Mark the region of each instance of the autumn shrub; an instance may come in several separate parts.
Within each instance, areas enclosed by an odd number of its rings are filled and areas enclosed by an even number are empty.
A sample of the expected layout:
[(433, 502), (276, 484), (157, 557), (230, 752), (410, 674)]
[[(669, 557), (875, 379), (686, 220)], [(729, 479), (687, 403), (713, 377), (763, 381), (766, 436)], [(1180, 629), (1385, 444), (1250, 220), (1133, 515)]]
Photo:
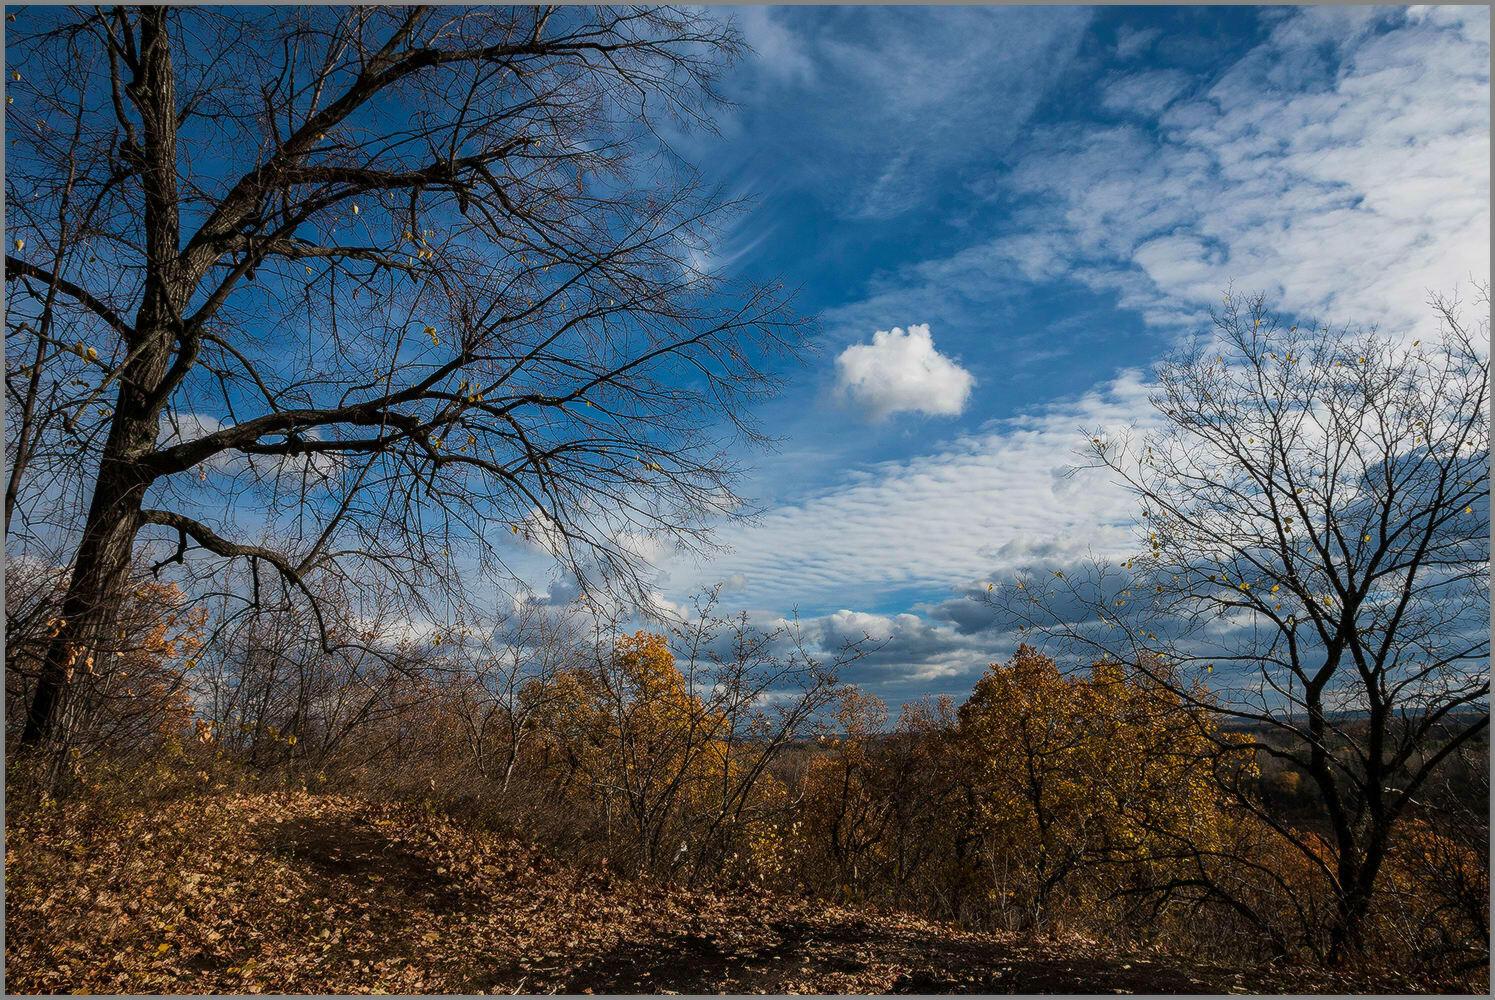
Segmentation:
[(1419, 972), (1447, 972), (1481, 981), (1487, 979), (1490, 957), (1488, 838), (1481, 842), (1459, 841), (1420, 817), (1407, 823), (1388, 854), (1385, 886), (1372, 912), (1371, 935), (1387, 953), (1399, 956)]
[(831, 732), (820, 737), (800, 776), (798, 790), (800, 805), (792, 832), (797, 887), (840, 901), (873, 903), (941, 912), (946, 878), (939, 872), (949, 864), (952, 845), (957, 842), (955, 803), (957, 765), (949, 749), (954, 707), (947, 701), (907, 705), (893, 729), (887, 730), (888, 712), (882, 700), (853, 688), (843, 692)]
[[(400, 639), (378, 656), (322, 648), (291, 607), (215, 630), (216, 646), (204, 646), (205, 621), (181, 611), (181, 593), (142, 579), (126, 605), (139, 630), (72, 689), (95, 700), (69, 706), (73, 737), (62, 758), (12, 758), (6, 785), (13, 811), (86, 823), (166, 802), (243, 788), (308, 790), (414, 803), (430, 818), (458, 816), (577, 865), (727, 892), (772, 892), (952, 920), (972, 928), (1084, 934), (1184, 951), (1222, 962), (1328, 962), (1335, 919), (1334, 853), (1322, 832), (1301, 823), (1297, 771), (1279, 766), (1249, 735), (1222, 731), (1202, 689), (1183, 699), (1152, 662), (1145, 671), (1106, 661), (1073, 673), (1028, 646), (984, 673), (963, 705), (948, 699), (905, 704), (896, 719), (880, 699), (742, 632), (730, 644), (649, 632), (605, 633), (594, 642), (540, 619), (512, 627), (506, 645), (447, 635)], [(1465, 798), (1444, 796), (1398, 833), (1368, 922), (1366, 961), (1467, 985), (1488, 968), (1487, 824)], [(26, 576), (11, 607), (7, 685), (24, 698), (29, 655), (46, 644), (50, 586)]]
[(1055, 922), (1080, 923), (1115, 900), (1146, 895), (1178, 878), (1196, 852), (1215, 850), (1220, 837), (1221, 803), (1211, 772), (1217, 748), (1208, 718), (1184, 708), (1165, 688), (1116, 664), (1098, 663), (1088, 676), (1064, 676), (1053, 661), (1023, 646), (1008, 664), (991, 666), (960, 711), (957, 743), (972, 806), (972, 875), (986, 893), (978, 906), (985, 919), (1009, 927), (1042, 929)]
[[(131, 579), (123, 599), (91, 653), (77, 653), (69, 663), (69, 695), (59, 708), (60, 738), (42, 752), (22, 756), (12, 753), (22, 712), (7, 712), (8, 792), (17, 802), (82, 793), (94, 797), (157, 794), (179, 781), (184, 770), (181, 762), (191, 758), (198, 720), (191, 694), (208, 623), (204, 610), (194, 608), (176, 584), (161, 584), (144, 575)], [(29, 698), (41, 657), (63, 623), (60, 611), (62, 574), (53, 568), (20, 558), (6, 561), (6, 698), (10, 705), (24, 705)]]
[(761, 714), (745, 711), (742, 675), (719, 669), (682, 671), (665, 636), (640, 632), (619, 637), (609, 650), (584, 667), (560, 671), (529, 694), (545, 706), (520, 764), (529, 788), (549, 793), (552, 809), (560, 805), (571, 818), (572, 842), (589, 841), (619, 868), (696, 882), (706, 881), (730, 871), (738, 877), (759, 878), (778, 869), (776, 817), (786, 809), (782, 788), (765, 766), (785, 737)]

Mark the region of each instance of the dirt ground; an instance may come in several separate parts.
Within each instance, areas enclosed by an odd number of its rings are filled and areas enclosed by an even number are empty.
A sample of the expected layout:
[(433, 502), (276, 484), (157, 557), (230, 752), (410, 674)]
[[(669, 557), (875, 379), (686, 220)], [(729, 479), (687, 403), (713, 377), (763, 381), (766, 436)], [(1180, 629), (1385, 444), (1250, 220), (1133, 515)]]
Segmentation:
[(403, 807), (334, 796), (269, 793), (213, 796), (96, 825), (60, 818), (7, 825), (6, 958), (8, 992), (211, 993), (1200, 993), (1416, 991), (1417, 984), (1310, 980), (1297, 970), (1233, 970), (1109, 948), (1102, 943), (1042, 941), (1011, 935), (975, 934), (905, 915), (874, 914), (807, 901), (673, 890), (567, 869), (518, 844)]

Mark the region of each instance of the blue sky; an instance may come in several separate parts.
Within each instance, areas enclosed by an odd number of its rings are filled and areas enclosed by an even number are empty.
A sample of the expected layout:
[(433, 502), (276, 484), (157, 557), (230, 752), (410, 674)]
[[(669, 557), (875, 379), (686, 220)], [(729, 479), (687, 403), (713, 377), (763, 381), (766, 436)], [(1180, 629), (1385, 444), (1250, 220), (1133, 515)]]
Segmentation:
[[(770, 624), (797, 610), (812, 642), (828, 648), (866, 633), (882, 645), (849, 676), (894, 702), (925, 694), (965, 694), (986, 663), (1011, 653), (1012, 636), (986, 631), (963, 615), (962, 594), (1032, 563), (1069, 564), (1089, 554), (1128, 555), (1134, 548), (1133, 505), (1105, 480), (1063, 475), (1088, 430), (1148, 420), (1149, 366), (1181, 338), (1200, 329), (1225, 288), (1262, 293), (1291, 317), (1378, 326), (1411, 339), (1429, 332), (1428, 293), (1464, 290), (1490, 276), (1489, 10), (1475, 7), (1163, 7), (702, 8), (702, 17), (732, 17), (751, 48), (720, 82), (728, 106), (713, 133), (694, 128), (664, 138), (726, 196), (749, 201), (699, 266), (735, 278), (784, 281), (818, 325), (805, 363), (784, 367), (785, 392), (757, 413), (777, 450), (741, 452), (742, 492), (763, 512), (753, 523), (720, 525), (721, 553), (705, 561), (640, 540), (663, 606), (684, 606), (699, 589), (723, 582), (723, 605)], [(555, 578), (549, 554), (506, 535), (496, 544), (530, 586), (565, 604), (577, 587)], [(221, 418), (193, 411), (189, 436)]]
[(734, 106), (720, 121), (720, 134), (673, 136), (674, 145), (728, 193), (754, 199), (711, 263), (724, 274), (785, 280), (819, 322), (815, 353), (760, 417), (782, 444), (774, 454), (749, 454), (747, 491), (765, 510), (757, 523), (720, 532), (729, 551), (706, 562), (657, 553), (662, 595), (680, 602), (694, 587), (727, 580), (726, 600), (767, 620), (795, 609), (824, 641), (867, 632), (887, 645), (859, 677), (890, 698), (966, 690), (985, 662), (1008, 651), (1007, 637), (960, 633), (943, 608), (958, 589), (1033, 562), (1130, 551), (1131, 505), (1104, 482), (1061, 477), (1086, 428), (1145, 419), (1148, 366), (1177, 339), (1198, 328), (1225, 288), (1265, 292), (1288, 314), (1417, 334), (1429, 324), (1428, 292), (1457, 290), (1489, 276), (1489, 11), (1477, 8), (783, 8), (740, 8), (733, 14), (753, 50), (722, 83)]

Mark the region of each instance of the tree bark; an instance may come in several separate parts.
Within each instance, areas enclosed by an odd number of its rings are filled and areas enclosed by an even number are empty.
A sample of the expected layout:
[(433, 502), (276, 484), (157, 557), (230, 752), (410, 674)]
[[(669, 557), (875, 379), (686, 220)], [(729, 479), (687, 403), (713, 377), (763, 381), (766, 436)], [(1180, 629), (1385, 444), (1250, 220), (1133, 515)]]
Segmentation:
[[(139, 439), (141, 429), (116, 421), (106, 448), (60, 616), (38, 676), (36, 689), (30, 702), (21, 738), (22, 747), (33, 748), (52, 737), (76, 665), (87, 661), (108, 646), (108, 636), (115, 623), (118, 603), (128, 576), (141, 508), (149, 478), (141, 474), (122, 446), (125, 438)], [(149, 440), (154, 443), (155, 429), (152, 421)]]
[(138, 51), (126, 93), (140, 116), (142, 144), (127, 154), (138, 159), (144, 197), (141, 211), (146, 241), (146, 278), (130, 341), (134, 358), (121, 373), (115, 408), (59, 620), (39, 674), (19, 743), (29, 750), (52, 738), (76, 667), (108, 648), (130, 567), (146, 491), (158, 474), (146, 461), (156, 448), (161, 414), (180, 375), (182, 358), (168, 371), (172, 352), (182, 335), (181, 309), (187, 298), (186, 280), (180, 257), (180, 211), (177, 169), (177, 111), (166, 7), (141, 9), (133, 27), (123, 12), (117, 13), (121, 33), (138, 35)]

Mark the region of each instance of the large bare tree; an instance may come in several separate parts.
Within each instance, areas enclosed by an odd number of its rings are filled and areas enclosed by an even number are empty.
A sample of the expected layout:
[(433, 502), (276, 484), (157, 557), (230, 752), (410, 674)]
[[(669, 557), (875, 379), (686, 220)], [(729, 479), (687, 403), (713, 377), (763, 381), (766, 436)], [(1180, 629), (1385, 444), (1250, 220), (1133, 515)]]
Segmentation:
[(11, 25), (7, 172), (8, 538), (12, 546), (52, 544), (71, 566), (56, 636), (37, 675), (21, 742), (47, 740), (75, 664), (118, 641), (110, 617), (142, 546), (158, 548), (155, 569), (249, 564), (248, 603), (270, 588), (308, 603), (323, 634), (315, 576), (395, 578), (440, 612), (457, 580), (500, 565), (501, 539), (527, 535), (599, 583), (635, 580), (629, 539), (645, 533), (698, 543), (710, 518), (736, 509), (726, 437), (753, 434), (744, 412), (770, 385), (764, 358), (793, 345), (798, 332), (775, 287), (730, 287), (696, 266), (731, 206), (702, 188), (663, 138), (669, 129), (709, 123), (713, 75), (737, 44), (721, 23), (666, 8), (112, 8), (31, 9)]
[(1327, 857), (1312, 835), (1284, 824), (1268, 808), (1255, 811), (1331, 885), (1337, 909), (1327, 950), (1337, 957), (1354, 952), (1394, 830), (1443, 762), (1489, 728), (1489, 544), (1488, 327), (1466, 328), (1454, 303), (1434, 301), (1441, 335), (1423, 339), (1285, 324), (1267, 310), (1262, 299), (1227, 296), (1212, 333), (1156, 370), (1154, 431), (1092, 432), (1086, 465), (1111, 473), (1139, 501), (1143, 549), (1134, 559), (1028, 574), (987, 597), (1012, 619), (1091, 657), (1135, 665), (1195, 704), (1246, 724), (1262, 735), (1255, 746), (1301, 772), (1314, 788), (1328, 837)]

